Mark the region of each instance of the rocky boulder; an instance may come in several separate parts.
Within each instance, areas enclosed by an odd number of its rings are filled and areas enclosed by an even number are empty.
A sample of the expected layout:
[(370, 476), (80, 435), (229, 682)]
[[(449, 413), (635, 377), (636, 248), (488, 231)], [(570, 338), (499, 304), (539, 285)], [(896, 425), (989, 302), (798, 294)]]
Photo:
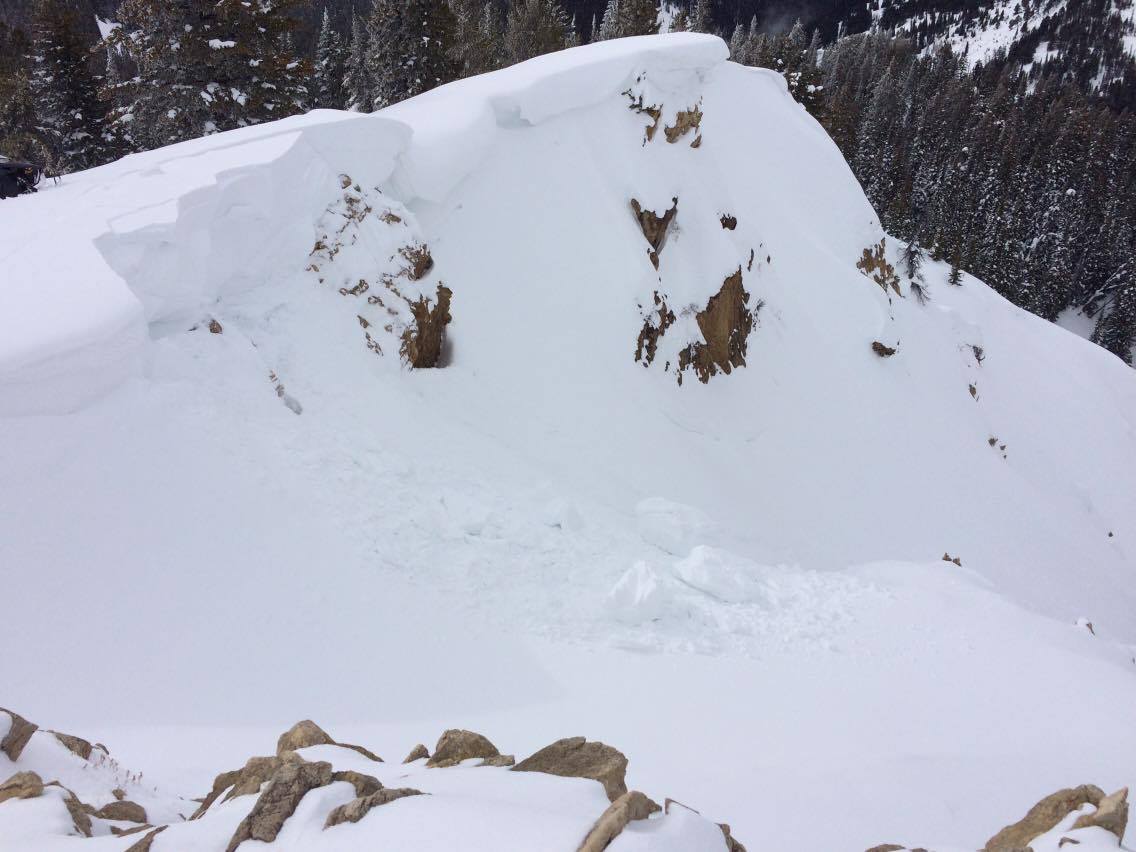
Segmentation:
[(470, 758), (496, 758), (500, 756), (498, 749), (483, 735), (466, 730), (450, 729), (445, 731), (439, 739), (432, 758), (426, 763), (427, 767), (450, 767)]
[(411, 763), (416, 760), (425, 758), (429, 759), (430, 755), (428, 750), (424, 744), (417, 744), (410, 752), (404, 760), (403, 764)]
[(300, 762), (287, 762), (279, 768), (248, 814), (238, 827), (226, 848), (226, 852), (233, 852), (246, 840), (252, 839), (270, 843), (275, 840), (285, 821), (291, 816), (306, 793), (330, 783), (332, 779), (332, 768), (330, 763), (321, 761), (312, 763)]
[(733, 368), (745, 366), (749, 335), (753, 328), (756, 312), (761, 306), (760, 301), (754, 311), (749, 308), (750, 294), (743, 288), (742, 271), (740, 266), (736, 272), (725, 279), (718, 293), (709, 299), (705, 308), (695, 316), (705, 342), (689, 344), (679, 355), (679, 380), (681, 384), (682, 372), (689, 368), (695, 372), (701, 382), (706, 383), (719, 372), (729, 374)]
[(1062, 789), (1044, 798), (1034, 805), (1021, 820), (1005, 827), (987, 841), (982, 852), (1013, 852), (1027, 848), (1032, 840), (1052, 829), (1068, 815), (1086, 804), (1099, 806), (1105, 796), (1102, 790), (1094, 785), (1081, 785), (1074, 788)]
[(1092, 827), (1102, 828), (1117, 836), (1118, 843), (1123, 841), (1128, 819), (1128, 788), (1122, 788), (1112, 794), (1104, 797), (1098, 802), (1094, 813), (1081, 815), (1074, 823), (1073, 829)]
[(541, 749), (513, 767), (513, 771), (533, 771), (566, 777), (577, 777), (593, 779), (602, 783), (610, 801), (614, 801), (627, 792), (625, 777), (628, 760), (619, 750), (600, 742), (588, 742), (585, 737), (579, 736), (559, 740)]
[(659, 805), (637, 790), (625, 793), (616, 799), (599, 818), (578, 848), (577, 852), (603, 852), (622, 831), (630, 821), (649, 818), (650, 814), (660, 811)]
[(20, 755), (32, 736), (39, 727), (35, 724), (30, 722), (12, 711), (0, 707), (0, 712), (10, 717), (10, 725), (7, 732), (0, 741), (0, 750), (13, 762), (19, 759)]
[(348, 822), (354, 823), (360, 820), (375, 807), (409, 796), (425, 795), (421, 791), (410, 788), (383, 788), (371, 794), (357, 798), (346, 804), (333, 809), (329, 814), (325, 822), (324, 829)]
[(34, 798), (42, 795), (44, 787), (43, 781), (37, 773), (30, 771), (21, 771), (13, 775), (0, 785), (0, 803), (10, 799), (21, 799)]
[(109, 820), (117, 820), (144, 823), (148, 821), (147, 814), (142, 806), (127, 800), (121, 800), (109, 803), (98, 810), (93, 814), (97, 818)]
[(293, 752), (303, 748), (320, 745), (333, 745), (353, 750), (374, 761), (382, 762), (381, 758), (369, 750), (359, 745), (341, 743), (333, 739), (319, 726), (311, 720), (302, 720), (294, 725), (278, 738), (276, 753), (278, 757), (288, 752)]
[(152, 844), (157, 835), (163, 831), (169, 826), (160, 826), (147, 833), (146, 835), (125, 850), (125, 852), (150, 852)]
[(88, 741), (82, 738), (54, 731), (49, 731), (56, 739), (70, 751), (77, 756), (85, 760), (89, 760), (91, 756), (93, 748), (92, 744)]

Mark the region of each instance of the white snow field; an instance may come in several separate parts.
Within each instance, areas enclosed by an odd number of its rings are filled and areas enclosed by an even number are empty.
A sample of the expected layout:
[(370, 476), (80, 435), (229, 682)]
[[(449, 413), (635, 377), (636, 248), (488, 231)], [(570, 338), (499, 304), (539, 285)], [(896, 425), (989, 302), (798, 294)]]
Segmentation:
[[(321, 829), (328, 809), (352, 798), (341, 782), (310, 792), (273, 845), (247, 840), (248, 849), (573, 849), (608, 802), (595, 782), (509, 775), (504, 768), (417, 768), (404, 786), (399, 758), (449, 728), (476, 730), (519, 759), (558, 738), (585, 734), (628, 755), (628, 787), (695, 807), (712, 822), (670, 814), (628, 828), (609, 849), (726, 849), (719, 821), (753, 852), (857, 852), (883, 842), (972, 850), (1051, 791), (1090, 782), (1109, 792), (1136, 782), (1136, 376), (1112, 354), (1009, 304), (975, 278), (949, 287), (945, 265), (926, 263), (930, 303), (884, 291), (855, 265), (885, 234), (836, 147), (772, 72), (735, 66), (716, 37), (675, 34), (594, 44), (444, 87), (372, 116), (323, 111), (128, 157), (0, 207), (0, 703), (37, 723), (104, 743), (168, 821), (193, 810), (219, 773), (272, 750), (277, 734), (302, 717), (384, 756), (382, 783), (454, 794), (388, 803), (355, 824)], [(754, 319), (742, 365), (703, 382), (679, 361), (704, 337), (696, 316), (739, 270)], [(0, 801), (0, 849), (126, 849), (137, 837), (74, 838), (55, 787), (41, 798)], [(441, 283), (453, 291), (443, 369), (409, 369), (399, 351), (416, 298), (436, 299)], [(155, 836), (153, 852), (222, 850), (256, 797)], [(677, 209), (653, 262), (630, 201), (658, 215)], [(642, 329), (659, 330), (655, 293), (673, 313), (650, 364), (634, 359)], [(1115, 836), (1095, 827), (1076, 831), (1080, 850), (1116, 848)], [(41, 764), (30, 749), (0, 777)], [(434, 266), (406, 271), (425, 244)]]

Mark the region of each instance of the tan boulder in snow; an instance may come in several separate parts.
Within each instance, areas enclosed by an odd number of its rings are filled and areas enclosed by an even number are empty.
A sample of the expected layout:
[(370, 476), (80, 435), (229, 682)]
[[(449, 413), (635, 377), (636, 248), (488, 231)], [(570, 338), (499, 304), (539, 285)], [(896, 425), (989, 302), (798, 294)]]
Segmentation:
[(619, 750), (600, 742), (588, 742), (585, 737), (579, 736), (559, 740), (541, 749), (515, 766), (513, 771), (535, 771), (565, 777), (576, 777), (593, 779), (602, 783), (610, 801), (614, 801), (627, 792), (625, 777), (628, 760)]
[(364, 797), (382, 789), (383, 785), (375, 777), (350, 770), (333, 772), (332, 778), (333, 782), (343, 781), (351, 784), (354, 788), (356, 797)]
[(278, 738), (276, 756), (281, 756), (286, 752), (293, 752), (303, 748), (320, 745), (333, 745), (353, 750), (374, 761), (382, 762), (381, 758), (366, 748), (358, 745), (338, 742), (332, 738), (319, 726), (311, 720), (302, 720), (294, 725)]
[(275, 840), (285, 821), (291, 816), (306, 793), (330, 783), (332, 779), (332, 768), (330, 763), (322, 761), (310, 763), (285, 762), (274, 775), (249, 813), (239, 825), (225, 851), (233, 852), (246, 840), (252, 839), (270, 843)]
[(125, 852), (150, 852), (152, 844), (157, 835), (163, 831), (169, 826), (160, 826), (147, 833), (146, 835), (125, 850)]
[(109, 803), (98, 810), (93, 815), (98, 818), (109, 820), (118, 820), (142, 823), (147, 823), (147, 814), (142, 806), (127, 800), (121, 800)]
[(22, 771), (14, 774), (0, 785), (0, 803), (10, 799), (21, 799), (34, 798), (42, 795), (44, 787), (43, 781), (37, 773), (30, 771)]
[(426, 763), (428, 767), (446, 767), (456, 765), (467, 759), (476, 758), (495, 758), (499, 756), (499, 750), (483, 735), (471, 731), (456, 729), (449, 729), (444, 732), (439, 739), (432, 758)]
[(427, 747), (423, 744), (417, 744), (410, 752), (404, 760), (402, 764), (406, 764), (424, 758), (429, 759), (430, 755)]
[(31, 737), (39, 727), (35, 724), (30, 722), (12, 711), (0, 707), (0, 712), (7, 714), (12, 722), (8, 731), (0, 742), (0, 750), (13, 761), (17, 761)]
[(630, 821), (648, 818), (653, 813), (661, 810), (657, 803), (638, 791), (630, 791), (617, 798), (598, 819), (578, 848), (578, 852), (603, 852), (622, 831)]
[(1069, 814), (1086, 804), (1098, 805), (1105, 797), (1103, 791), (1094, 785), (1081, 785), (1074, 788), (1062, 789), (1044, 798), (1034, 805), (1020, 821), (1005, 827), (990, 839), (983, 848), (983, 852), (1011, 852), (1024, 849), (1038, 836), (1051, 830)]
[(421, 791), (410, 788), (383, 788), (369, 795), (357, 798), (350, 802), (334, 809), (329, 813), (324, 825), (325, 829), (347, 822), (356, 823), (375, 807), (409, 796), (425, 795)]
[(1128, 788), (1124, 787), (1110, 795), (1106, 796), (1097, 803), (1095, 813), (1082, 815), (1074, 822), (1073, 829), (1092, 827), (1100, 827), (1114, 834), (1119, 842), (1123, 841), (1128, 819)]

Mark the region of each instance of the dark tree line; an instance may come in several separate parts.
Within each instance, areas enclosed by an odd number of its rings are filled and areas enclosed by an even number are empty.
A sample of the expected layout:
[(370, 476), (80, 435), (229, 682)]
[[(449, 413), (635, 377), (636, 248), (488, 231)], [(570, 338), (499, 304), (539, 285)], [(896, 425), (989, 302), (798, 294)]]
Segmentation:
[(909, 41), (878, 34), (846, 38), (824, 51), (822, 121), (847, 158), (888, 231), (981, 278), (1010, 300), (1051, 321), (1066, 307), (1077, 306), (1096, 319), (1095, 341), (1128, 359), (1136, 333), (1136, 121), (1059, 75), (1035, 77), (1011, 62), (968, 71), (965, 62), (945, 49), (930, 57), (918, 54)]

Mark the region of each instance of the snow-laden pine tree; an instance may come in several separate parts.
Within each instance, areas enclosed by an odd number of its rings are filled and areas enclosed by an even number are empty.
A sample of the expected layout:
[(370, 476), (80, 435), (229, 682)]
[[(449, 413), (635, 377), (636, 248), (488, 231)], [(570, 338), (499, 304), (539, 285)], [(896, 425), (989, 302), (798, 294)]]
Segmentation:
[(489, 72), (502, 66), (501, 55), (503, 48), (503, 28), (498, 10), (494, 3), (481, 0), (450, 0), (456, 23), (455, 36), (450, 52), (458, 68), (459, 76), (466, 77)]
[(371, 111), (373, 102), (372, 87), (368, 63), (369, 45), (369, 32), (367, 24), (358, 14), (353, 14), (351, 37), (344, 63), (343, 93), (346, 109), (367, 112)]
[(714, 24), (712, 0), (695, 0), (689, 19), (688, 29), (693, 32), (698, 32), (710, 34), (717, 34), (717, 29)]
[(572, 32), (569, 17), (558, 0), (513, 0), (508, 12), (505, 35), (506, 52), (511, 62), (520, 62), (539, 55), (563, 49), (567, 46)]
[(108, 94), (115, 97), (113, 119), (135, 148), (144, 149), (291, 115), (305, 108), (308, 95), (305, 82), (311, 70), (287, 50), (287, 35), (294, 26), (290, 0), (181, 0), (176, 4), (165, 0), (124, 0), (118, 11), (121, 26), (108, 37), (109, 48), (127, 53), (138, 67), (136, 76)]
[(1093, 341), (1116, 354), (1127, 362), (1132, 363), (1133, 348), (1136, 344), (1136, 258), (1129, 258), (1111, 277), (1105, 286), (1106, 301), (1092, 336)]
[(621, 5), (620, 0), (608, 0), (606, 7), (600, 22), (598, 33), (597, 40), (608, 40), (620, 37), (620, 27)]
[(314, 66), (314, 105), (321, 108), (340, 109), (344, 107), (343, 86), (344, 69), (343, 64), (343, 53), (338, 35), (331, 25), (329, 11), (325, 6), (317, 42)]
[(6, 82), (2, 92), (4, 96), (0, 101), (0, 154), (16, 159), (40, 163), (46, 163), (50, 155), (50, 137), (41, 124), (36, 111), (31, 83), (22, 69), (14, 72)]
[(620, 37), (626, 37), (657, 34), (659, 30), (658, 18), (659, 14), (655, 0), (620, 0), (618, 20)]
[(378, 110), (456, 79), (460, 70), (451, 54), (455, 36), (456, 21), (448, 3), (443, 0), (376, 0), (368, 24), (370, 45), (367, 55), (367, 67), (371, 78), (373, 107)]
[(81, 32), (77, 11), (59, 0), (40, 0), (35, 8), (32, 75), (31, 80), (36, 112), (50, 148), (50, 161), (45, 164), (50, 172), (61, 173), (88, 168), (111, 158), (103, 137), (107, 106), (98, 97), (98, 83), (92, 73), (86, 35)]

